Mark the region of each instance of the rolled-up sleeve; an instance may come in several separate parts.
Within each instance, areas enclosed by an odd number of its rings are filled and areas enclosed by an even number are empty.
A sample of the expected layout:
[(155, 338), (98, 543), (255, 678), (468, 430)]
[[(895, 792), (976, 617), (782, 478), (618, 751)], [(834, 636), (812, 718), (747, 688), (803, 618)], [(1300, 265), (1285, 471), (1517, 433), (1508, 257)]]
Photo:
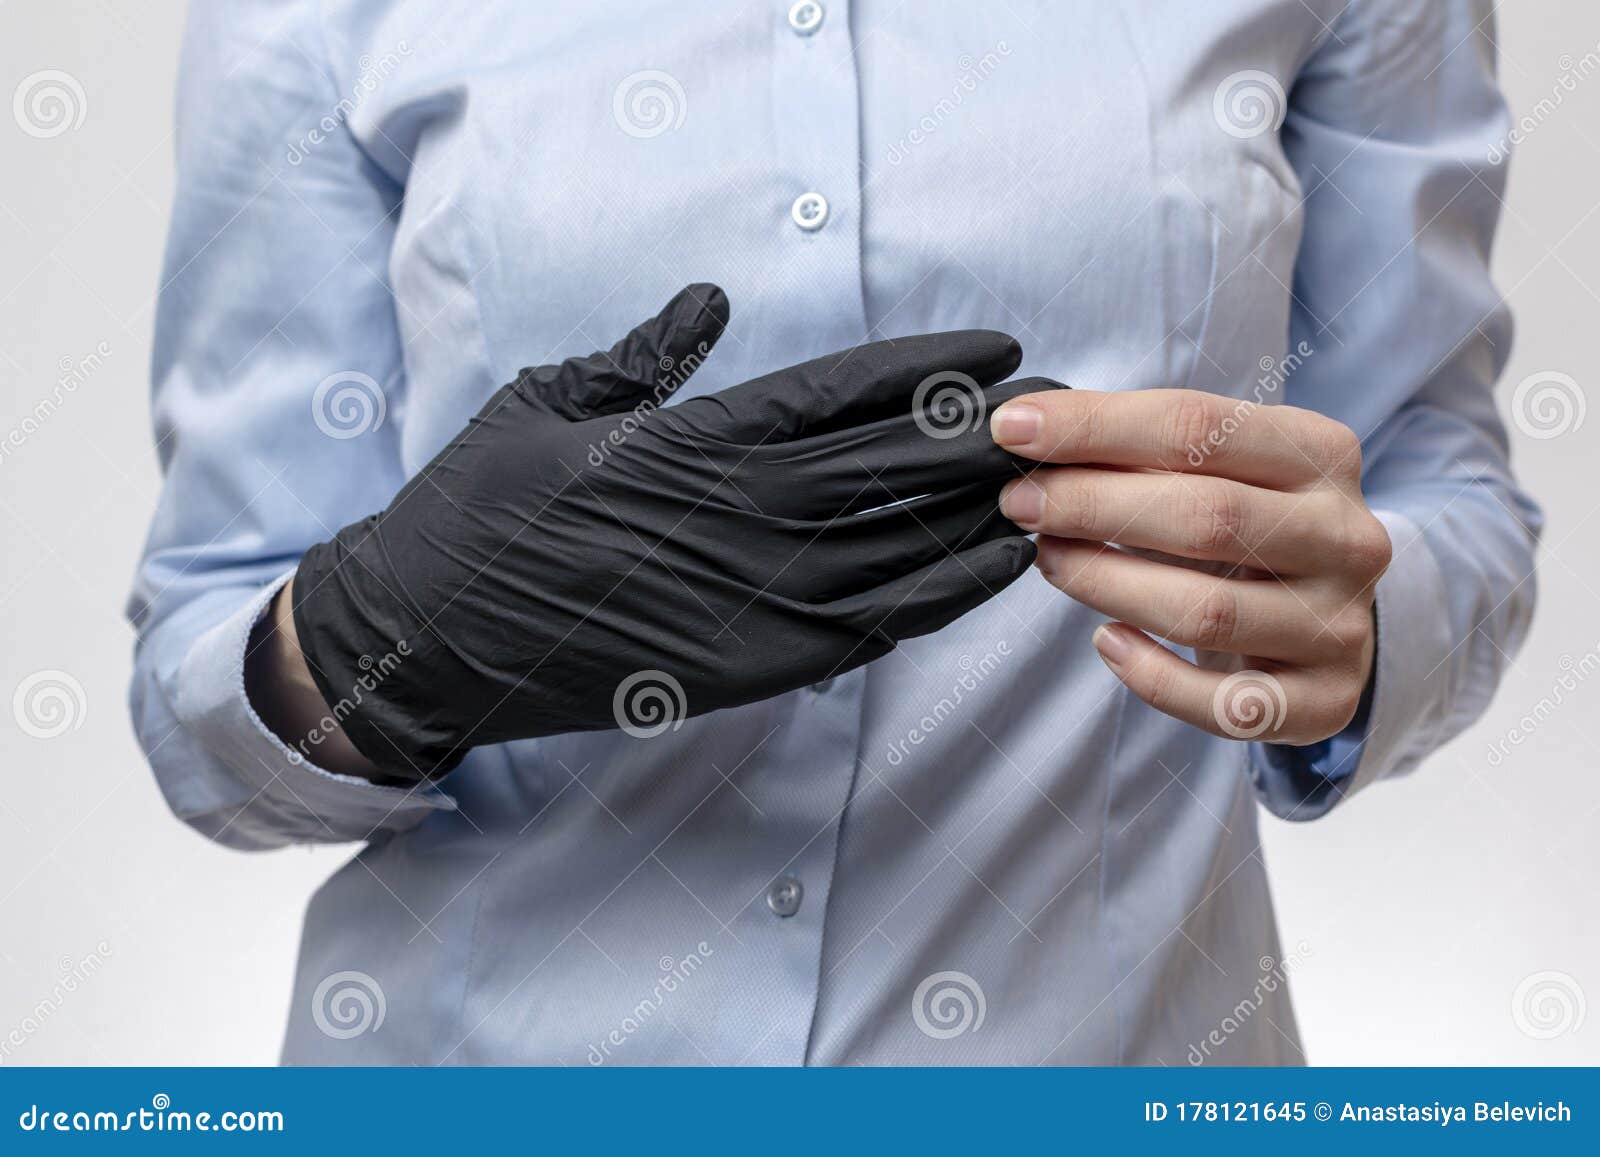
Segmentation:
[(1310, 749), (1254, 744), (1250, 762), (1259, 793), (1271, 811), (1291, 819), (1312, 819), (1371, 782), (1409, 769), (1481, 715), (1525, 635), (1534, 605), (1534, 556), (1543, 516), (1511, 474), (1507, 436), (1492, 393), (1510, 351), (1510, 313), (1488, 275), (1489, 257), (1505, 183), (1508, 115), (1495, 78), (1494, 16), (1491, 0), (1352, 0), (1306, 64), (1292, 90), (1281, 139), (1304, 190), (1304, 233), (1296, 271), (1291, 345), (1300, 363), (1286, 386), (1287, 401), (1342, 420), (1363, 438), (1363, 493), (1392, 538), (1394, 561), (1376, 587), (1377, 659), (1368, 700), (1351, 729)]
[(307, 546), (384, 504), (402, 483), (396, 433), (405, 390), (402, 350), (385, 273), (402, 191), (363, 154), (343, 125), (349, 106), (332, 78), (313, 4), (197, 2), (192, 8), (185, 38), (178, 103), (176, 197), (157, 310), (153, 379), (154, 426), (164, 485), (128, 606), (138, 637), (130, 699), (135, 730), (168, 802), (179, 817), (213, 839), (240, 848), (361, 840), (412, 826), (453, 801), (437, 788), (407, 790), (326, 772), (285, 744), (264, 725), (246, 697), (243, 667), (253, 628)]

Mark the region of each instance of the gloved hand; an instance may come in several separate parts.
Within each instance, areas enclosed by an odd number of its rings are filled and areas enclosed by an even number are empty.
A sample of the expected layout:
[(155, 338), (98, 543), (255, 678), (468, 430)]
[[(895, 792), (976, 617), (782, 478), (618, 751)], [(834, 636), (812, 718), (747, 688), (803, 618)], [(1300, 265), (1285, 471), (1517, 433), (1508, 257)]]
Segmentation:
[(656, 408), (701, 362), (727, 323), (727, 299), (714, 285), (691, 286), (608, 352), (520, 371), (381, 512), (351, 525), (306, 553), (295, 577), (293, 619), (311, 673), (328, 704), (359, 701), (342, 726), (355, 747), (386, 774), (413, 781), (453, 768), (470, 746), (579, 730), (673, 726), (686, 716), (763, 699), (849, 671), (892, 650), (898, 640), (936, 631), (1004, 588), (1032, 563), (1035, 547), (996, 509), (999, 486), (1019, 473), (1012, 457), (992, 443), (983, 415), (1009, 397), (1054, 386), (1037, 378), (997, 387), (1021, 362), (1018, 343), (1001, 333), (968, 331), (875, 342), (665, 409)]

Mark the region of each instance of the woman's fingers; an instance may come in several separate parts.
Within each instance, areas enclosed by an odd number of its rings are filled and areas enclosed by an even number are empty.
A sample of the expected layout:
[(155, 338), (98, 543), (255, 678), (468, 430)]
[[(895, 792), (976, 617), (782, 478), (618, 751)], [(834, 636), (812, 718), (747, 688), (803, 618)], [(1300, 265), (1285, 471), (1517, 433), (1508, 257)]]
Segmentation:
[(1227, 738), (1294, 745), (1308, 743), (1341, 731), (1355, 714), (1359, 698), (1331, 696), (1313, 676), (1275, 669), (1244, 669), (1226, 674), (1202, 669), (1166, 649), (1129, 624), (1113, 623), (1100, 627), (1093, 638), (1097, 650), (1110, 669), (1130, 691), (1149, 706), (1210, 733)]
[(1152, 389), (1118, 393), (1072, 390), (1016, 399), (995, 411), (990, 427), (996, 442), (1019, 455), (1040, 462), (1102, 464), (1224, 476), (1274, 489), (1291, 490), (1326, 484), (1330, 479), (1346, 490), (1358, 488), (1361, 460), (1359, 440), (1347, 427), (1318, 413), (1289, 406), (1267, 406), (1192, 390)]
[(1110, 542), (1196, 559), (1240, 563), (1279, 574), (1314, 573), (1324, 566), (1329, 526), (1354, 517), (1359, 512), (1338, 493), (1327, 489), (1307, 494), (1290, 494), (1217, 477), (1072, 466), (1041, 469), (1006, 486), (1000, 508), (1023, 529), (1062, 537)]
[[(1147, 704), (1217, 735), (1305, 744), (1336, 734), (1353, 718), (1376, 652), (1372, 589), (1391, 558), (1390, 536), (1362, 499), (1360, 442), (1352, 430), (1324, 416), (1287, 406), (1263, 406), (1193, 391), (1149, 390), (1114, 394), (1074, 391), (1019, 397), (997, 408), (990, 427), (997, 444), (1032, 461), (1070, 465), (1040, 469), (1006, 488), (1001, 509), (1021, 526), (1041, 533), (1039, 569), (1064, 592), (1121, 621), (1097, 633), (1097, 647), (1119, 677)], [(1142, 631), (1195, 648), (1198, 659), (1267, 667), (1227, 675), (1200, 668), (1157, 644)]]
[(1350, 621), (1325, 624), (1325, 630), (1306, 629), (1311, 613), (1293, 589), (1276, 580), (1217, 577), (1179, 566), (1142, 558), (1100, 543), (1044, 537), (1039, 544), (1039, 568), (1052, 585), (1099, 612), (1186, 647), (1293, 662), (1314, 662), (1338, 653), (1346, 629), (1365, 629), (1365, 621), (1356, 622), (1357, 607)]

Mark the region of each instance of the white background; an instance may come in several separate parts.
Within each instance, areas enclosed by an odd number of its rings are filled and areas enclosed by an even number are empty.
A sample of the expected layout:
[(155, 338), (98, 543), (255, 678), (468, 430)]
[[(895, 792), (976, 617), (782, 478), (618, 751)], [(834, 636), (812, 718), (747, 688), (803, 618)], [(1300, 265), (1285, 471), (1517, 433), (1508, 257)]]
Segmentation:
[[(171, 192), (171, 116), (181, 5), (87, 0), (0, 3), (0, 97), (41, 69), (62, 69), (82, 82), (87, 108), (82, 126), (52, 139), (33, 139), (0, 106), (0, 434), (16, 428), (51, 389), (61, 364), (109, 347), (103, 366), (41, 428), (0, 460), (0, 1041), (49, 1000), (54, 1011), (0, 1063), (270, 1063), (276, 1058), (305, 897), (351, 850), (303, 849), (247, 856), (211, 846), (170, 817), (135, 744), (124, 707), (132, 638), (120, 612), (158, 485), (146, 403), (151, 314)], [(1502, 75), (1516, 113), (1540, 118), (1516, 158), (1494, 265), (1516, 312), (1519, 339), (1500, 397), (1534, 372), (1559, 371), (1575, 377), (1597, 409), (1580, 428), (1549, 440), (1514, 431), (1517, 467), (1549, 514), (1536, 627), (1486, 718), (1407, 781), (1382, 784), (1324, 821), (1294, 827), (1263, 820), (1286, 948), (1305, 942), (1292, 982), (1312, 1063), (1595, 1063), (1600, 1060), (1600, 1008), (1580, 1024), (1577, 1001), (1600, 998), (1600, 840), (1600, 672), (1578, 683), (1505, 761), (1490, 761), (1490, 745), (1554, 692), (1568, 665), (1600, 660), (1600, 367), (1600, 71), (1588, 76), (1548, 116), (1534, 112), (1570, 63), (1600, 50), (1600, 7), (1591, 0), (1509, 0), (1501, 5)], [(86, 690), (79, 728), (50, 740), (25, 735), (8, 710), (15, 687), (42, 668), (69, 671)], [(1526, 977), (1555, 971), (1568, 1003), (1514, 1012), (1513, 997)], [(63, 962), (99, 952), (104, 963), (54, 1007)], [(1559, 1036), (1526, 1032), (1545, 1013), (1556, 1018)]]

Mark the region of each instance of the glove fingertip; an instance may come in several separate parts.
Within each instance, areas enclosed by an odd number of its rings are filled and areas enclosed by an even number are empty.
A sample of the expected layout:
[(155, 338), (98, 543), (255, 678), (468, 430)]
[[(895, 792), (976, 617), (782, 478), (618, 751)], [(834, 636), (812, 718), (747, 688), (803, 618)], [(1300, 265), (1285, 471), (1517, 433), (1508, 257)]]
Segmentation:
[(674, 301), (682, 301), (699, 314), (704, 322), (709, 322), (719, 334), (727, 325), (730, 315), (730, 304), (726, 293), (716, 284), (702, 282), (686, 286)]
[(1029, 537), (1019, 536), (996, 539), (961, 552), (959, 557), (965, 562), (966, 567), (986, 591), (985, 597), (998, 593), (1024, 574), (1036, 562), (1038, 551), (1035, 542)]
[(990, 386), (984, 391), (986, 405), (992, 409), (996, 409), (1001, 405), (1016, 398), (1032, 394), (1039, 394), (1072, 389), (1067, 385), (1049, 378), (1033, 376), (1031, 377), (1015, 378)]
[(1024, 574), (1038, 555), (1034, 542), (1024, 536), (996, 539), (965, 549), (879, 587), (870, 592), (841, 601), (836, 607), (863, 628), (892, 639), (912, 638), (937, 631), (991, 599)]
[(704, 343), (708, 351), (726, 328), (730, 314), (729, 301), (724, 291), (713, 283), (693, 283), (681, 289), (662, 310), (655, 321), (654, 343), (664, 352), (679, 353), (684, 346), (692, 348)]
[(987, 341), (994, 344), (996, 352), (992, 359), (992, 373), (995, 380), (1002, 380), (1010, 376), (1020, 368), (1024, 357), (1023, 349), (1019, 341), (1013, 336), (1001, 331), (983, 330), (978, 332)]
[(901, 345), (916, 349), (911, 343), (921, 343), (916, 355), (927, 373), (958, 372), (972, 376), (981, 387), (1002, 381), (1017, 371), (1023, 361), (1023, 348), (1015, 337), (1002, 331), (987, 329), (967, 329), (934, 334), (914, 339), (909, 343), (902, 340)]
[(1038, 548), (1034, 539), (1026, 536), (1020, 536), (1016, 538), (1000, 540), (1012, 548), (1014, 554), (1011, 567), (1013, 577), (1018, 577), (1028, 569), (1033, 566), (1038, 557)]
[(653, 335), (652, 344), (662, 368), (685, 367), (684, 363), (692, 359), (691, 366), (708, 355), (726, 328), (730, 314), (729, 300), (721, 288), (711, 283), (694, 283), (679, 291), (658, 316), (657, 332)]

